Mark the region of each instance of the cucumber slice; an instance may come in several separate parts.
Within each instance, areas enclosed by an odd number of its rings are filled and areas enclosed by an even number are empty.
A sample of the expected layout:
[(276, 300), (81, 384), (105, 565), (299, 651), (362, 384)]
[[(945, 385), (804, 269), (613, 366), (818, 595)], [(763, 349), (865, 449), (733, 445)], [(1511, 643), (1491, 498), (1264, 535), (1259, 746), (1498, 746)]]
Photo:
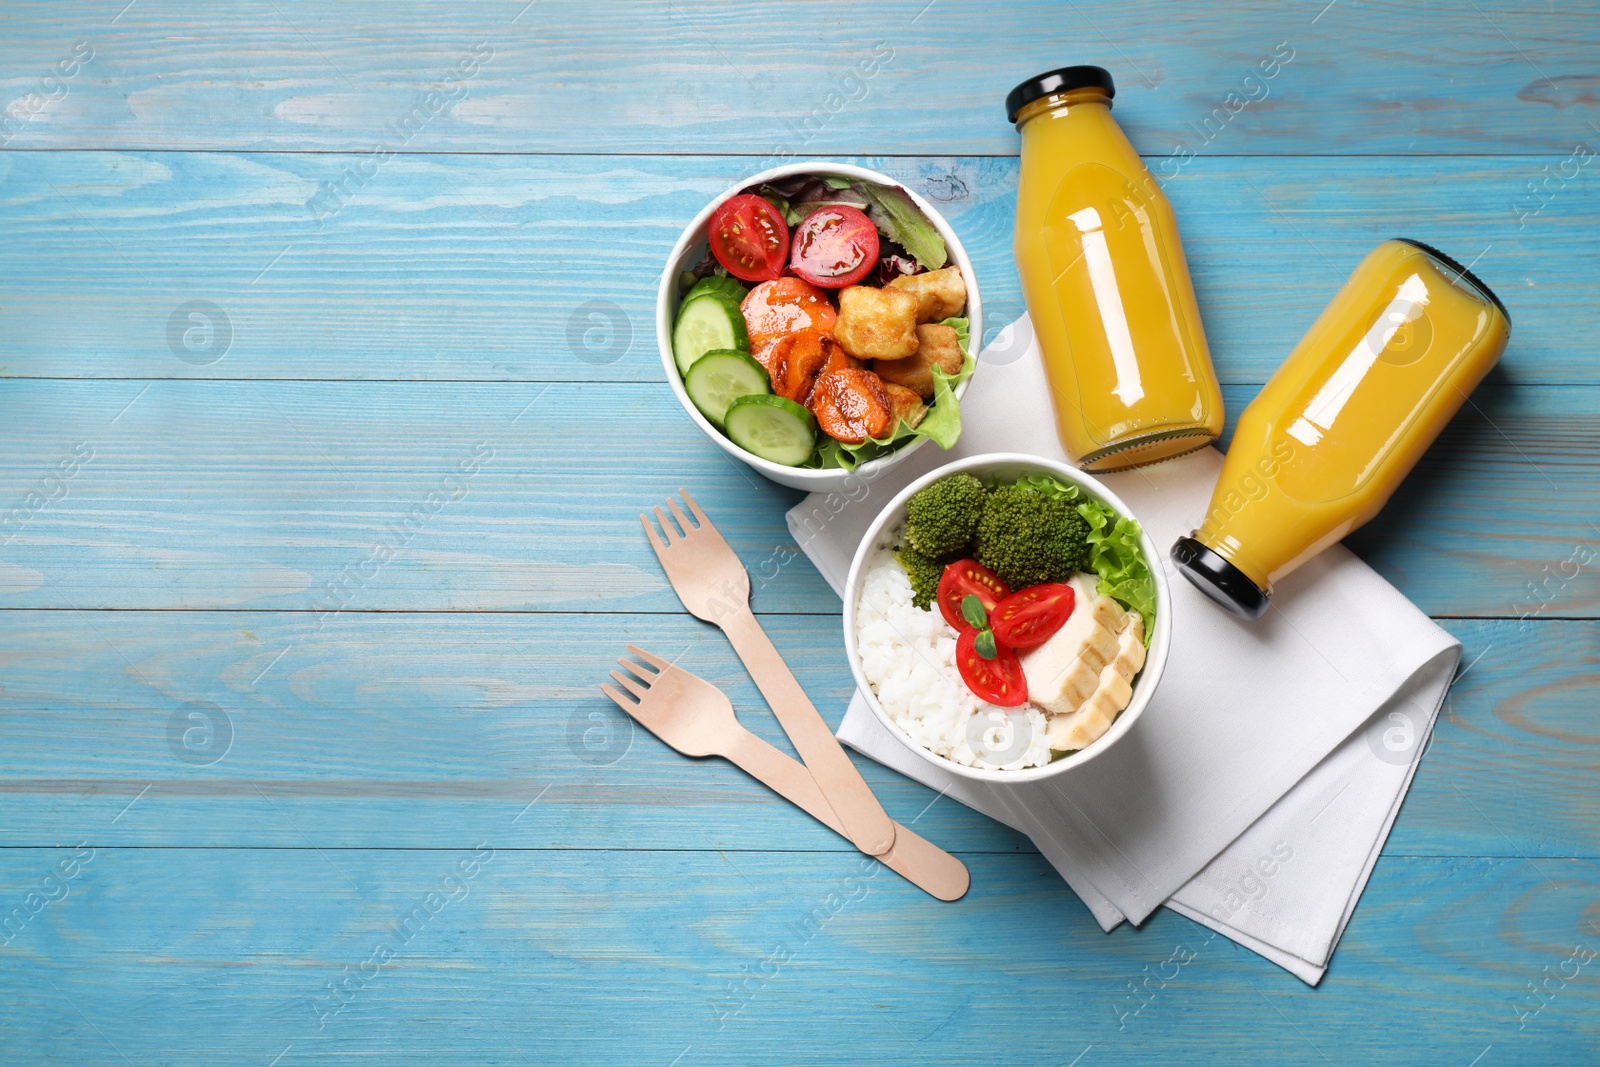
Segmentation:
[(741, 304), (748, 292), (748, 288), (733, 278), (712, 275), (698, 281), (694, 285), (684, 296), (685, 301), (705, 292), (719, 292)]
[(734, 400), (727, 410), (724, 421), (725, 430), (731, 440), (745, 450), (765, 460), (788, 466), (800, 466), (808, 460), (814, 448), (816, 436), (814, 418), (804, 407), (786, 398), (770, 394), (745, 396)]
[(770, 392), (768, 371), (746, 353), (733, 350), (714, 350), (704, 354), (692, 366), (684, 378), (685, 390), (698, 409), (716, 424), (722, 426), (729, 406), (738, 398)]
[(737, 302), (719, 292), (705, 291), (682, 303), (679, 309), (673, 331), (673, 353), (680, 373), (684, 374), (706, 352), (714, 350), (748, 350), (749, 344), (745, 323)]

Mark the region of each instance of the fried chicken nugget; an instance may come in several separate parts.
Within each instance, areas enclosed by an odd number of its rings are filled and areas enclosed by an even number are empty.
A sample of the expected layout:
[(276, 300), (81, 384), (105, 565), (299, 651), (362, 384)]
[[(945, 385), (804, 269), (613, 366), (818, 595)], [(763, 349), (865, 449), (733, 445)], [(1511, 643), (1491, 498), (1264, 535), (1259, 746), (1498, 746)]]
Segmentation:
[(891, 413), (895, 420), (903, 420), (912, 427), (917, 426), (929, 410), (923, 403), (921, 397), (914, 391), (905, 387), (885, 381), (882, 386), (888, 399)]
[(849, 286), (839, 293), (840, 308), (833, 332), (834, 337), (848, 354), (862, 360), (892, 360), (905, 358), (914, 354), (918, 346), (916, 327), (917, 299), (909, 292), (891, 288), (880, 289), (864, 286)]
[(934, 390), (933, 367), (937, 366), (947, 374), (953, 375), (959, 372), (964, 361), (956, 329), (936, 324), (924, 324), (916, 327), (919, 343), (917, 353), (906, 359), (874, 363), (873, 368), (886, 384), (894, 384), (914, 391), (923, 399), (932, 397)]
[(898, 277), (889, 283), (889, 287), (905, 290), (915, 296), (918, 302), (917, 323), (936, 322), (959, 314), (966, 304), (966, 285), (958, 267), (949, 266), (933, 271)]

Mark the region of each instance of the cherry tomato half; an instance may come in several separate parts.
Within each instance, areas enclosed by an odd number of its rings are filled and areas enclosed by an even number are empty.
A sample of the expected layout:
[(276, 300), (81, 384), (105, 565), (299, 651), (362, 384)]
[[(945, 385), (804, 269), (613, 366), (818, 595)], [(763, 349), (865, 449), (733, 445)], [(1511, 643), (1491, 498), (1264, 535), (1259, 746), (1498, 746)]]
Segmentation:
[(1043, 643), (1064, 625), (1074, 610), (1075, 590), (1071, 585), (1063, 583), (1044, 583), (1020, 590), (1003, 599), (990, 611), (989, 620), (997, 641), (1014, 649), (1028, 649)]
[(713, 212), (708, 225), (708, 244), (716, 260), (738, 279), (757, 282), (777, 279), (782, 272), (789, 252), (790, 236), (784, 218), (773, 205), (763, 198), (753, 194), (740, 194), (723, 203)]
[(992, 612), (1000, 601), (1011, 595), (1010, 587), (992, 571), (973, 560), (963, 559), (951, 563), (945, 567), (938, 585), (936, 597), (941, 615), (959, 633), (974, 629), (962, 615), (962, 601), (967, 594), (978, 596), (986, 611)]
[(956, 661), (960, 675), (971, 691), (985, 702), (1003, 707), (1015, 707), (1025, 704), (1028, 700), (1026, 679), (1016, 652), (1003, 644), (997, 644), (995, 660), (986, 660), (978, 652), (974, 643), (979, 632), (969, 627), (959, 633), (956, 651)]
[(796, 229), (790, 252), (790, 266), (796, 275), (819, 287), (839, 289), (857, 283), (877, 265), (880, 247), (879, 236), (873, 224), (862, 211), (846, 205), (818, 208), (805, 217)]

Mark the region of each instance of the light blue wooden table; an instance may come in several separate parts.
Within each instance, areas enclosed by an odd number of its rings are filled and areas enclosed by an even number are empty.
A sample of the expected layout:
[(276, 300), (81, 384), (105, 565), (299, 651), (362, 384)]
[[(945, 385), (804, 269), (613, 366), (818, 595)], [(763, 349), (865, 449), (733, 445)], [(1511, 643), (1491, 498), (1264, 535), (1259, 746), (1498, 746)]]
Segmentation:
[[(483, 0), (442, 4), (15, 0), (0, 19), (0, 546), (0, 1015), (0, 1064), (1114, 1064), (1597, 1064), (1600, 1056), (1600, 686), (1600, 359), (1599, 19), (1594, 3), (968, 4), (952, 0), (754, 5)], [(765, 737), (779, 733), (723, 639), (683, 614), (641, 538), (635, 515), (677, 485), (691, 486), (752, 569), (792, 548), (782, 517), (796, 495), (755, 478), (703, 439), (664, 387), (653, 335), (653, 292), (665, 251), (705, 200), (781, 152), (863, 161), (939, 200), (974, 257), (996, 327), (1022, 310), (1009, 248), (1017, 149), (1001, 98), (1021, 77), (1071, 61), (1112, 68), (1124, 128), (1168, 180), (1231, 412), (1238, 413), (1367, 247), (1390, 234), (1422, 238), (1474, 263), (1516, 318), (1508, 355), (1356, 550), (1461, 640), (1471, 669), (1456, 687), (1384, 854), (1320, 990), (1170, 912), (1107, 936), (1024, 838), (873, 765), (864, 770), (891, 813), (966, 859), (974, 889), (959, 905), (936, 903), (888, 874), (867, 880), (845, 844), (727, 767), (691, 764), (631, 727), (593, 689), (624, 640), (667, 652), (727, 689)], [(763, 583), (756, 607), (818, 704), (837, 717), (850, 691), (834, 595), (801, 557)], [(1293, 55), (1263, 90), (1244, 78), (1277, 48)], [(1162, 965), (1181, 944), (1195, 955), (1174, 977)]]

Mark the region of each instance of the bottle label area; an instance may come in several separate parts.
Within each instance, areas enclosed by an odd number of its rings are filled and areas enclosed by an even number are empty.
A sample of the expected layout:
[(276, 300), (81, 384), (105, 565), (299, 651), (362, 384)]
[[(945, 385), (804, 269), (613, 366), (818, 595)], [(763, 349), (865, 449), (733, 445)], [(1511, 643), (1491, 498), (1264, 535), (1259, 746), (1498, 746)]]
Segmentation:
[(1274, 438), (1294, 454), (1275, 479), (1287, 494), (1305, 503), (1322, 503), (1356, 493), (1386, 469), (1397, 450), (1408, 449), (1413, 430), (1438, 404), (1437, 392), (1451, 381), (1458, 366), (1482, 343), (1489, 324), (1487, 310), (1462, 307), (1463, 294), (1414, 260), (1381, 286), (1378, 297), (1343, 329), (1336, 331), (1319, 322), (1307, 340), (1324, 350), (1324, 368), (1313, 376), (1288, 407)]
[(1101, 164), (1083, 164), (1068, 172), (1059, 185), (1049, 208), (1048, 246), (1053, 289), (1063, 313), (1082, 416), (1089, 433), (1102, 444), (1149, 429), (1202, 422), (1208, 413), (1193, 354), (1206, 355), (1203, 346), (1197, 346), (1177, 287), (1185, 281), (1174, 270), (1167, 244), (1176, 244), (1176, 235), (1165, 233), (1153, 199), (1120, 174)]

